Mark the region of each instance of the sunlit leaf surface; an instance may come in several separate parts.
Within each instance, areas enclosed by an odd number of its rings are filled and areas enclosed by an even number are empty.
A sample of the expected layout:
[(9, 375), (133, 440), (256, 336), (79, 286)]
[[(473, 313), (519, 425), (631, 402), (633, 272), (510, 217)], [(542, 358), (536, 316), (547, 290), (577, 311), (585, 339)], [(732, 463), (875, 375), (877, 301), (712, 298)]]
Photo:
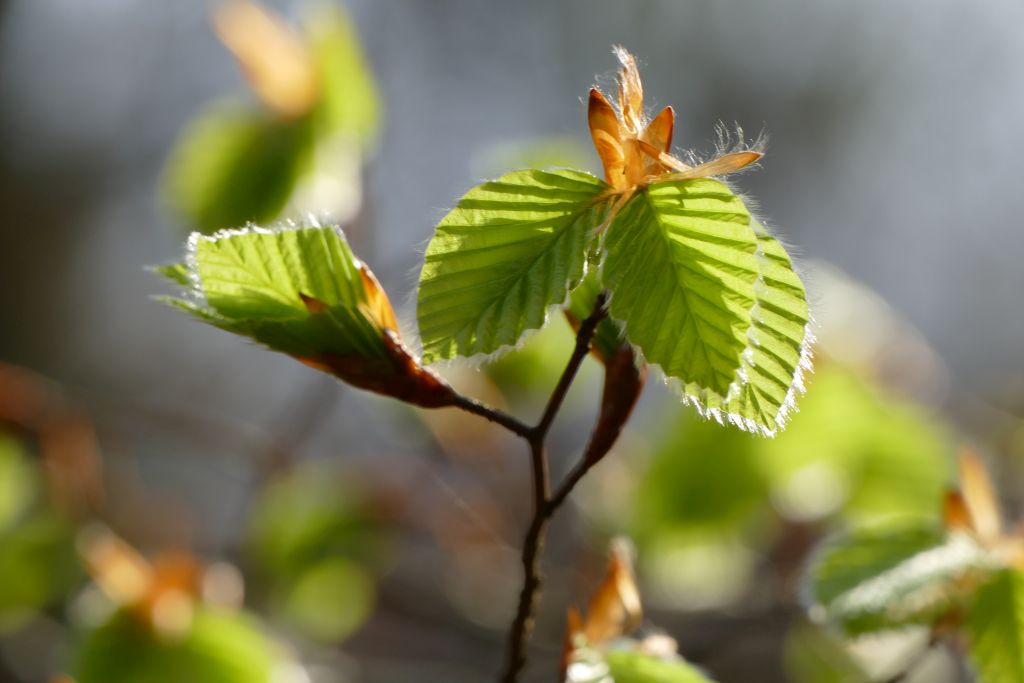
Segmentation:
[(657, 184), (639, 192), (611, 222), (605, 244), (607, 254), (602, 270), (602, 282), (611, 292), (610, 311), (613, 318), (623, 323), (629, 340), (639, 348), (648, 362), (657, 365), (699, 406), (710, 407), (723, 403), (738, 384), (743, 352), (747, 347), (759, 273), (756, 236), (750, 224), (750, 215), (740, 200), (724, 184), (709, 179), (687, 182)]
[(569, 171), (545, 172), (531, 170), (514, 172), (474, 188), (461, 199), (457, 207), (441, 221), (427, 249), (419, 286), (417, 311), (425, 362), (491, 353), (516, 344), (527, 331), (541, 328), (546, 321), (549, 307), (564, 302), (569, 291), (579, 283), (584, 274), (588, 242), (605, 215), (606, 205), (597, 200), (605, 185), (588, 174)]

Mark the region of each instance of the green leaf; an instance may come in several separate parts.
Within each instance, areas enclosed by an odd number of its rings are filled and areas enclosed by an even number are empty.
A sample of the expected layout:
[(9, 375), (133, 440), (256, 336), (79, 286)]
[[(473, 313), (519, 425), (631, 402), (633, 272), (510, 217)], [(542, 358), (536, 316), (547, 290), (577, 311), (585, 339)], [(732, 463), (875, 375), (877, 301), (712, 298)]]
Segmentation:
[(164, 178), (164, 189), (171, 206), (198, 230), (208, 234), (223, 228), (240, 227), (249, 222), (266, 222), (276, 219), (284, 210), (298, 179), (308, 168), (312, 160), (313, 136), (307, 119), (285, 120), (266, 112), (244, 106), (220, 103), (198, 116), (184, 131), (169, 159)]
[(199, 683), (272, 683), (285, 673), (285, 668), (289, 663), (279, 645), (267, 638), (253, 619), (244, 614), (234, 614), (201, 607), (196, 613), (190, 631), (181, 639), (163, 640), (127, 613), (118, 613), (109, 622), (86, 634), (79, 644), (71, 673), (77, 683), (177, 683), (192, 681)]
[(812, 617), (825, 619), (852, 635), (932, 623), (963, 601), (963, 586), (965, 577), (984, 575), (994, 567), (994, 559), (971, 539), (960, 534), (944, 539), (941, 530), (922, 526), (897, 528), (883, 526), (874, 529), (859, 531), (827, 544), (812, 562), (808, 578)]
[(764, 226), (753, 219), (752, 224), (757, 237), (757, 259), (760, 275), (755, 287), (756, 303), (751, 315), (752, 325), (749, 331), (749, 353), (743, 355), (744, 383), (729, 401), (708, 406), (721, 410), (733, 422), (741, 422), (746, 430), (772, 436), (784, 426), (798, 394), (804, 392), (803, 374), (810, 369), (810, 345), (813, 339), (809, 329), (810, 318), (804, 285), (793, 269), (792, 262), (781, 243), (769, 234)]
[(604, 654), (614, 683), (710, 683), (710, 679), (697, 669), (678, 657), (662, 658), (636, 651), (614, 650)]
[(1024, 574), (1016, 570), (1005, 570), (998, 573), (978, 591), (967, 621), (967, 631), (971, 639), (970, 654), (983, 683), (1018, 683), (1024, 680)]
[(427, 249), (418, 292), (418, 318), (426, 362), (456, 357), (490, 354), (516, 344), (527, 330), (539, 329), (546, 323), (548, 307), (564, 302), (569, 291), (579, 283), (584, 274), (587, 248), (593, 233), (605, 217), (606, 203), (597, 201), (606, 184), (587, 174), (570, 171), (548, 172), (529, 170), (511, 173), (470, 190), (438, 226)]
[(193, 284), (191, 299), (164, 298), (165, 302), (214, 326), (248, 337), (358, 387), (424, 407), (450, 406), (456, 397), (451, 387), (436, 375), (422, 367), (402, 343), (390, 301), (370, 271), (355, 258), (339, 228), (291, 225), (270, 230), (254, 226), (243, 230), (221, 231), (209, 237), (195, 232), (189, 242), (187, 283)]
[(379, 127), (381, 109), (376, 85), (361, 49), (356, 31), (349, 16), (337, 6), (325, 6), (317, 9), (307, 24), (307, 38), (320, 75), (321, 96), (312, 116), (324, 136), (344, 135), (353, 137), (364, 144), (372, 140)]
[(609, 228), (605, 243), (607, 255), (602, 270), (602, 283), (611, 291), (610, 316), (624, 324), (627, 338), (639, 347), (648, 363), (659, 365), (666, 376), (681, 388), (682, 395), (704, 412), (714, 414), (739, 385), (756, 296), (756, 284), (760, 276), (757, 237), (751, 225), (751, 217), (741, 200), (719, 181), (703, 180), (658, 183), (642, 190), (619, 212)]
[[(302, 227), (271, 230), (256, 228), (239, 231), (224, 231), (211, 236), (194, 235), (190, 242), (189, 265), (199, 284), (200, 305), (180, 300), (178, 304), (206, 321), (233, 332), (251, 337), (273, 349), (303, 357), (315, 354), (357, 355), (369, 358), (386, 358), (387, 348), (378, 325), (368, 318), (361, 306), (367, 303), (368, 295), (360, 278), (359, 264), (339, 229), (329, 227)], [(322, 312), (311, 312), (301, 296), (311, 297), (327, 308)]]

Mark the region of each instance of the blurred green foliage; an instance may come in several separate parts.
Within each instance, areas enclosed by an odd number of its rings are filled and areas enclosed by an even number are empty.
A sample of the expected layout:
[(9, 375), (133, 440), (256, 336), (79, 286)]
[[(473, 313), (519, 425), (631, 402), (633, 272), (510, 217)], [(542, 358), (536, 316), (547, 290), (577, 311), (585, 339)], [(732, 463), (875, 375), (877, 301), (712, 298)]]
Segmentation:
[[(842, 525), (896, 517), (937, 518), (942, 493), (952, 478), (944, 429), (915, 405), (887, 395), (853, 372), (835, 364), (826, 364), (812, 377), (810, 390), (786, 431), (774, 439), (760, 439), (695, 418), (676, 419), (670, 431), (655, 445), (652, 460), (639, 478), (632, 529), (639, 542), (650, 542), (661, 536), (710, 531), (719, 532), (763, 530), (766, 512), (792, 522), (825, 522)], [(747, 536), (749, 542), (763, 545), (771, 540), (771, 535)]]
[(998, 573), (979, 590), (968, 618), (968, 631), (971, 641), (971, 656), (982, 679), (987, 683), (1007, 683), (1024, 680), (1024, 573), (1019, 569), (1007, 569)]
[(0, 634), (15, 630), (26, 624), (41, 610), (64, 597), (80, 577), (74, 552), (71, 527), (63, 517), (49, 508), (43, 496), (41, 472), (14, 437), (0, 432)]
[(791, 630), (785, 641), (783, 655), (786, 672), (793, 683), (869, 683), (870, 679), (848, 652), (843, 642), (826, 630), (810, 624), (800, 624)]
[(678, 658), (662, 658), (641, 652), (622, 650), (612, 650), (604, 655), (615, 683), (708, 683), (709, 679), (693, 666)]
[(311, 168), (315, 133), (307, 119), (283, 120), (268, 112), (232, 103), (219, 103), (192, 122), (186, 129), (169, 163), (166, 188), (176, 208), (202, 232), (209, 233), (225, 227), (238, 227), (249, 221), (260, 222), (269, 221), (281, 214), (290, 198), (297, 179)]
[(324, 139), (337, 135), (353, 138), (363, 149), (372, 144), (378, 133), (381, 123), (382, 109), (377, 87), (362, 51), (358, 37), (350, 18), (337, 6), (324, 5), (316, 10), (305, 23), (309, 44), (319, 71), (321, 87), (321, 98), (312, 115), (317, 136)]
[(297, 467), (269, 484), (258, 499), (250, 519), (249, 545), (258, 587), (267, 594), (272, 614), (307, 636), (322, 641), (335, 642), (345, 638), (365, 622), (373, 609), (375, 591), (374, 572), (381, 570), (387, 560), (389, 541), (385, 526), (375, 517), (358, 484), (336, 467), (314, 462)]
[(270, 683), (281, 679), (289, 662), (281, 646), (267, 637), (255, 620), (244, 614), (224, 612), (210, 608), (198, 608), (188, 631), (181, 638), (162, 638), (128, 612), (117, 612), (103, 625), (83, 635), (74, 653), (71, 673), (77, 683)]
[[(298, 188), (322, 171), (332, 173), (351, 167), (359, 168), (378, 131), (381, 110), (377, 89), (348, 16), (339, 7), (323, 7), (312, 14), (301, 37), (312, 58), (320, 94), (310, 110), (298, 116), (285, 116), (260, 103), (235, 99), (215, 103), (188, 123), (167, 162), (163, 189), (171, 207), (195, 229), (208, 234), (224, 228), (238, 228), (249, 222), (266, 223), (283, 216)], [(302, 204), (287, 212), (297, 217), (306, 212), (321, 213), (332, 207)], [(358, 176), (341, 180), (359, 182)]]

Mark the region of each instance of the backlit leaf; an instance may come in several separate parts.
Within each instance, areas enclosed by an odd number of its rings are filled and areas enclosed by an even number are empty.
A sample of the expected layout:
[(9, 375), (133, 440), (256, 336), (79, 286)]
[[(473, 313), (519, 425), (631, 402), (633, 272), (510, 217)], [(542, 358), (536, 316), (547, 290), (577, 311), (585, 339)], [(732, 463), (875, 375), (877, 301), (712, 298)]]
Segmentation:
[(810, 369), (810, 345), (812, 338), (809, 328), (810, 319), (805, 288), (798, 275), (794, 272), (792, 262), (781, 243), (769, 234), (755, 219), (752, 224), (757, 237), (758, 246), (756, 254), (760, 275), (755, 287), (756, 304), (752, 312), (752, 326), (749, 332), (750, 352), (743, 356), (744, 383), (731, 399), (720, 405), (710, 404), (735, 422), (741, 422), (747, 430), (771, 435), (784, 426), (798, 394), (803, 391), (803, 373)]
[(426, 362), (492, 353), (515, 345), (528, 330), (538, 329), (545, 324), (549, 307), (562, 303), (584, 275), (587, 248), (592, 235), (604, 218), (606, 206), (598, 199), (606, 185), (590, 175), (569, 171), (545, 172), (531, 170), (514, 172), (472, 189), (439, 224), (426, 252), (418, 293), (418, 319)]
[(191, 299), (172, 299), (167, 302), (215, 326), (253, 339), (356, 386), (426, 407), (450, 405), (453, 393), (445, 382), (420, 366), (400, 340), (392, 308), (378, 282), (351, 251), (341, 231), (335, 227), (287, 226), (274, 229), (253, 228), (220, 232), (210, 237), (195, 233), (189, 241), (189, 282), (194, 284)]
[(612, 317), (625, 325), (625, 334), (650, 363), (659, 365), (667, 377), (679, 386), (685, 398), (708, 411), (724, 403), (738, 385), (751, 323), (759, 272), (756, 237), (747, 208), (724, 184), (713, 180), (659, 183), (639, 191), (612, 221), (605, 242), (607, 253), (602, 270), (602, 282), (611, 292), (610, 310)]

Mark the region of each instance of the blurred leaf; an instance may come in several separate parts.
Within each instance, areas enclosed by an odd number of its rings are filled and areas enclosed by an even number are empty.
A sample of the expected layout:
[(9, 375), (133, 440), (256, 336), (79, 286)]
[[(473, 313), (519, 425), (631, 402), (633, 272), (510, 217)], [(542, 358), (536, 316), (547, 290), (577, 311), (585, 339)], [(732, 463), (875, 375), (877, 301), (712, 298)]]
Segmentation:
[(606, 185), (588, 174), (571, 171), (552, 173), (531, 170), (511, 173), (470, 190), (440, 223), (428, 247), (419, 285), (417, 313), (426, 362), (492, 353), (515, 345), (528, 330), (540, 329), (547, 322), (548, 307), (562, 303), (583, 276), (586, 251), (594, 229), (602, 222), (606, 205), (595, 201)]
[(211, 236), (193, 235), (189, 243), (190, 278), (196, 282), (199, 300), (169, 299), (171, 304), (217, 327), (248, 337), (358, 387), (426, 407), (450, 406), (454, 393), (439, 377), (422, 368), (401, 342), (393, 310), (384, 291), (368, 268), (355, 258), (340, 229), (333, 227), (281, 227), (270, 230), (253, 226), (244, 230), (224, 231)]
[(993, 568), (993, 557), (969, 538), (959, 534), (946, 539), (940, 530), (929, 527), (883, 527), (859, 531), (833, 541), (825, 546), (812, 562), (808, 576), (808, 591), (813, 602), (812, 614), (838, 626), (847, 634), (852, 635), (922, 624), (927, 625), (947, 614), (964, 600), (964, 587)]
[(756, 459), (756, 446), (758, 441), (738, 430), (726, 429), (712, 422), (693, 418), (676, 419), (672, 429), (660, 442), (647, 470), (640, 479), (635, 504), (633, 533), (642, 541), (649, 541), (656, 537), (676, 535), (681, 532), (704, 531), (726, 532), (747, 526), (754, 514), (767, 506), (767, 484)]
[(983, 683), (1018, 683), (1024, 680), (1024, 574), (1017, 570), (1005, 570), (998, 573), (978, 591), (967, 621), (967, 630), (971, 639), (970, 654)]
[(170, 158), (165, 172), (164, 187), (172, 206), (197, 229), (208, 234), (220, 229), (240, 227), (250, 222), (262, 223), (276, 219), (285, 207), (299, 177), (307, 171), (312, 159), (313, 135), (307, 118), (281, 119), (268, 113), (237, 105), (217, 104), (193, 120), (182, 134)]
[(36, 494), (38, 483), (30, 463), (16, 440), (0, 431), (0, 534), (12, 525), (26, 509)]
[(366, 563), (379, 563), (387, 544), (386, 529), (373, 518), (367, 503), (353, 481), (341, 472), (328, 469), (318, 463), (297, 468), (269, 484), (260, 495), (250, 519), (250, 546), (256, 558), (276, 582), (293, 583), (302, 574), (327, 559), (342, 557)]
[[(574, 342), (575, 335), (567, 324), (548, 325), (528, 338), (527, 342), (487, 364), (485, 371), (511, 398), (521, 398), (522, 410), (536, 410), (537, 403), (542, 401), (550, 394), (554, 380), (562, 371)], [(584, 364), (580, 374), (590, 374), (588, 364)]]
[(820, 367), (809, 382), (811, 390), (801, 403), (801, 409), (785, 432), (776, 439), (759, 443), (759, 461), (772, 482), (773, 498), (782, 515), (803, 522), (840, 512), (852, 526), (895, 516), (937, 519), (944, 490), (953, 477), (948, 442), (942, 426), (916, 406), (888, 395), (848, 369), (833, 363)]
[(196, 611), (191, 628), (181, 639), (165, 640), (157, 638), (153, 632), (125, 612), (119, 612), (107, 623), (83, 636), (73, 657), (72, 677), (80, 683), (272, 683), (280, 678), (289, 662), (278, 644), (270, 640), (252, 617), (206, 608)]
[(372, 611), (374, 600), (374, 583), (367, 573), (356, 564), (341, 558), (334, 558), (317, 563), (301, 572), (293, 584), (287, 587), (280, 610), (285, 620), (308, 636), (324, 642), (338, 642), (349, 636), (364, 623)]
[(870, 683), (870, 678), (850, 655), (841, 641), (825, 630), (803, 623), (791, 630), (786, 639), (784, 650), (784, 660), (787, 677), (793, 683)]
[(30, 461), (16, 440), (0, 432), (0, 634), (19, 628), (42, 608), (62, 597), (72, 586), (78, 575), (70, 529), (64, 520), (39, 505), (41, 476), (35, 461)]
[(678, 657), (663, 658), (637, 651), (613, 650), (604, 654), (614, 683), (708, 683), (712, 680), (705, 676), (702, 672)]
[(62, 597), (73, 585), (78, 575), (71, 533), (66, 523), (52, 515), (41, 513), (0, 535), (0, 633), (18, 628), (44, 607)]
[(355, 28), (346, 13), (336, 5), (324, 5), (315, 12), (307, 24), (308, 41), (319, 72), (321, 87), (321, 98), (313, 114), (319, 133), (327, 137), (338, 135), (354, 137), (365, 145), (375, 136), (380, 124), (381, 112), (377, 88), (362, 51)]

